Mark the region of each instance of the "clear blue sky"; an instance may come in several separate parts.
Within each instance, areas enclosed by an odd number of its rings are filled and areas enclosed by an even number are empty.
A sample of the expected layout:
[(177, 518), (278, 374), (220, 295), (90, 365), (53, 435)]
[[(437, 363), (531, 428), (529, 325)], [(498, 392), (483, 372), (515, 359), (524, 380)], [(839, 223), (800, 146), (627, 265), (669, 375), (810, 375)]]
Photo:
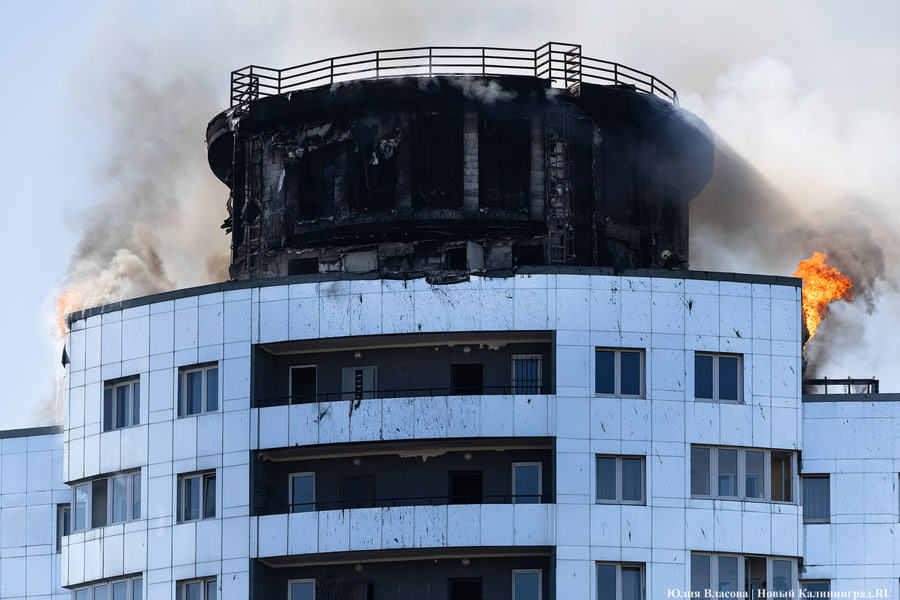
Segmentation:
[[(844, 211), (850, 198), (864, 199), (868, 226), (880, 242), (896, 233), (900, 174), (898, 96), (900, 3), (886, 0), (866, 3), (768, 0), (738, 5), (714, 0), (556, 3), (517, 0), (437, 2), (211, 1), (0, 1), (0, 66), (3, 76), (0, 112), (4, 117), (0, 162), (5, 222), (0, 253), (5, 292), (0, 297), (4, 343), (0, 345), (0, 429), (46, 424), (53, 419), (35, 411), (54, 402), (62, 344), (52, 336), (52, 300), (70, 269), (76, 245), (84, 239), (103, 248), (79, 265), (78, 282), (90, 284), (96, 274), (118, 294), (141, 288), (114, 279), (104, 258), (121, 245), (128, 250), (116, 258), (148, 286), (140, 264), (149, 248), (159, 250), (167, 281), (177, 287), (204, 283), (211, 277), (208, 264), (226, 253), (228, 241), (219, 229), (227, 193), (206, 168), (203, 138), (207, 120), (227, 106), (229, 71), (251, 63), (280, 67), (353, 51), (411, 45), (506, 45), (531, 48), (549, 40), (579, 42), (587, 55), (621, 62), (656, 74), (680, 91), (683, 106), (698, 114), (804, 211)], [(832, 376), (879, 376), (891, 391), (900, 391), (900, 376), (893, 375), (897, 345), (897, 293), (882, 278), (872, 316), (861, 305), (846, 308), (843, 317), (857, 324), (855, 339), (839, 339), (846, 352), (831, 359)], [(730, 257), (732, 269), (790, 275), (800, 256), (772, 257), (757, 249), (730, 249), (716, 256), (692, 257), (695, 266), (717, 268), (722, 255)], [(897, 276), (894, 246), (887, 246), (887, 274)]]

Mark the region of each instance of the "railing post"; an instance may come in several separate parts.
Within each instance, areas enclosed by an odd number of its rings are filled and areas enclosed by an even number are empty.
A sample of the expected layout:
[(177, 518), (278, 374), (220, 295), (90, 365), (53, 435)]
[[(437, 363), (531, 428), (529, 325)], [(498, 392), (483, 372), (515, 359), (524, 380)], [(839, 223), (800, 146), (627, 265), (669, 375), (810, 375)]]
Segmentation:
[(380, 51), (376, 51), (376, 79), (380, 79)]
[(486, 60), (485, 49), (483, 46), (481, 49), (482, 71), (482, 76), (486, 76)]
[(334, 82), (334, 58), (329, 59), (329, 84), (333, 84)]
[(429, 46), (428, 49), (428, 59), (429, 77), (433, 77), (432, 66), (432, 54), (433, 48)]

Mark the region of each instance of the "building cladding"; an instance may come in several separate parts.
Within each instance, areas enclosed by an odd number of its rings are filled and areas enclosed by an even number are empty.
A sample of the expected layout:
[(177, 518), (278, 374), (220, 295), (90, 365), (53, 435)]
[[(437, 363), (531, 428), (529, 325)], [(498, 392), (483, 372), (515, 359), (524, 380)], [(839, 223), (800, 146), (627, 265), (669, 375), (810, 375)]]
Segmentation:
[[(896, 533), (900, 502), (894, 395), (802, 395), (799, 279), (687, 271), (687, 205), (709, 177), (712, 150), (704, 127), (687, 118), (653, 78), (628, 85), (617, 78), (592, 83), (578, 47), (551, 45), (532, 52), (533, 73), (493, 75), (492, 49), (480, 49), (479, 75), (457, 72), (338, 83), (341, 61), (328, 60), (330, 80), (286, 91), (280, 71), (271, 96), (264, 95), (268, 71), (235, 71), (234, 106), (209, 123), (210, 166), (231, 189), (232, 281), (88, 309), (68, 317), (65, 427), (0, 434), (0, 598), (150, 599), (531, 599), (683, 597), (706, 590), (753, 593), (819, 591), (900, 594)], [(405, 55), (456, 56), (472, 49), (411, 49)], [(376, 70), (393, 64), (385, 52), (374, 57)], [(369, 57), (343, 61), (358, 69)]]

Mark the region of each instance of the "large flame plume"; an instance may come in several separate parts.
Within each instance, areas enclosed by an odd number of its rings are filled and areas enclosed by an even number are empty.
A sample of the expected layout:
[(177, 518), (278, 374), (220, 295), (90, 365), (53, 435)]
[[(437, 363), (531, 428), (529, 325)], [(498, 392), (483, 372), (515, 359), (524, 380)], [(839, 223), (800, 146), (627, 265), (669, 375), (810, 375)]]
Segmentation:
[(847, 302), (852, 302), (853, 296), (852, 291), (853, 283), (851, 279), (825, 263), (827, 257), (826, 253), (814, 252), (813, 256), (800, 262), (793, 276), (802, 278), (802, 310), (809, 337), (804, 345), (814, 336), (821, 321), (827, 312), (827, 307), (830, 302), (843, 299)]
[(84, 289), (77, 287), (73, 287), (58, 295), (56, 302), (56, 320), (57, 330), (59, 337), (64, 339), (66, 334), (66, 325), (65, 318), (68, 313), (75, 312), (84, 308)]

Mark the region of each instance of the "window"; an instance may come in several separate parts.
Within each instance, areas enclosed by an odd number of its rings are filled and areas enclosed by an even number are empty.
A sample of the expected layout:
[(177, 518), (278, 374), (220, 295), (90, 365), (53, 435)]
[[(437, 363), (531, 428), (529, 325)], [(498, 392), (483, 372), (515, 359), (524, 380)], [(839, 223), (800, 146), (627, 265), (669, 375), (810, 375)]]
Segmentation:
[(184, 416), (210, 412), (218, 410), (218, 369), (217, 364), (211, 364), (182, 369), (179, 374), (179, 399), (178, 412), (179, 416)]
[(60, 553), (62, 549), (62, 537), (68, 535), (70, 531), (71, 508), (69, 503), (57, 504), (57, 516), (56, 539), (56, 552)]
[(180, 582), (176, 584), (176, 600), (216, 600), (217, 596), (217, 582), (215, 578), (209, 578)]
[(793, 589), (796, 564), (795, 559), (773, 557), (696, 553), (691, 553), (691, 592), (700, 597), (709, 597), (709, 592), (716, 592), (734, 597), (760, 598), (768, 596), (787, 597)]
[(290, 474), (290, 501), (292, 513), (309, 512), (316, 510), (315, 501), (315, 473), (310, 472), (306, 473)]
[(483, 596), (482, 587), (482, 578), (455, 578), (448, 580), (448, 600), (482, 600)]
[(782, 502), (792, 502), (793, 479), (791, 474), (795, 472), (795, 453), (790, 451), (765, 450), (719, 447), (691, 446), (690, 469), (691, 495), (724, 498), (767, 500)]
[(450, 496), (449, 500), (450, 504), (478, 504), (482, 502), (483, 494), (483, 476), (482, 471), (458, 471), (449, 473), (449, 488)]
[(541, 503), (542, 487), (541, 471), (542, 464), (539, 462), (530, 462), (526, 463), (513, 463), (512, 470), (513, 503)]
[(479, 395), (483, 393), (483, 365), (479, 363), (477, 364), (455, 364), (451, 365), (451, 386), (453, 395)]
[(695, 398), (726, 402), (741, 402), (743, 384), (741, 355), (728, 354), (713, 354), (695, 353)]
[(141, 472), (132, 472), (96, 479), (76, 485), (74, 491), (75, 502), (74, 521), (74, 531), (80, 531), (118, 523), (141, 519)]
[(314, 365), (290, 366), (289, 393), (292, 404), (311, 403), (316, 401), (317, 387), (317, 367)]
[(643, 504), (645, 500), (645, 478), (644, 457), (638, 456), (596, 456), (596, 501), (602, 503), (612, 503)]
[(512, 392), (515, 394), (538, 394), (542, 393), (542, 355), (538, 354), (530, 355), (512, 355), (511, 359), (512, 365), (511, 382)]
[(293, 580), (288, 582), (289, 594), (289, 600), (315, 600), (315, 579), (302, 579), (300, 580)]
[(73, 595), (74, 600), (142, 600), (142, 577), (129, 578), (113, 580), (93, 585), (77, 588), (74, 590)]
[(366, 474), (368, 475), (345, 476), (341, 478), (341, 499), (343, 508), (365, 508), (374, 507), (375, 493), (375, 480), (374, 475)]
[(178, 480), (178, 522), (184, 522), (216, 517), (216, 472), (211, 472), (180, 476)]
[(597, 575), (597, 600), (643, 600), (644, 596), (643, 565), (637, 564), (597, 563), (596, 567)]
[(139, 377), (125, 379), (106, 383), (104, 387), (103, 416), (103, 431), (109, 431), (139, 424), (140, 406), (140, 381)]
[(539, 568), (529, 570), (514, 570), (512, 584), (513, 587), (512, 600), (541, 600), (542, 596), (542, 584), (541, 586), (542, 572)]
[(806, 475), (801, 477), (802, 489), (803, 523), (828, 523), (830, 519), (830, 475)]
[(595, 393), (602, 395), (629, 396), (642, 397), (644, 393), (643, 382), (644, 363), (643, 358), (644, 354), (642, 350), (627, 350), (598, 348), (595, 353)]
[(830, 598), (831, 596), (830, 581), (813, 581), (800, 581), (801, 598)]

